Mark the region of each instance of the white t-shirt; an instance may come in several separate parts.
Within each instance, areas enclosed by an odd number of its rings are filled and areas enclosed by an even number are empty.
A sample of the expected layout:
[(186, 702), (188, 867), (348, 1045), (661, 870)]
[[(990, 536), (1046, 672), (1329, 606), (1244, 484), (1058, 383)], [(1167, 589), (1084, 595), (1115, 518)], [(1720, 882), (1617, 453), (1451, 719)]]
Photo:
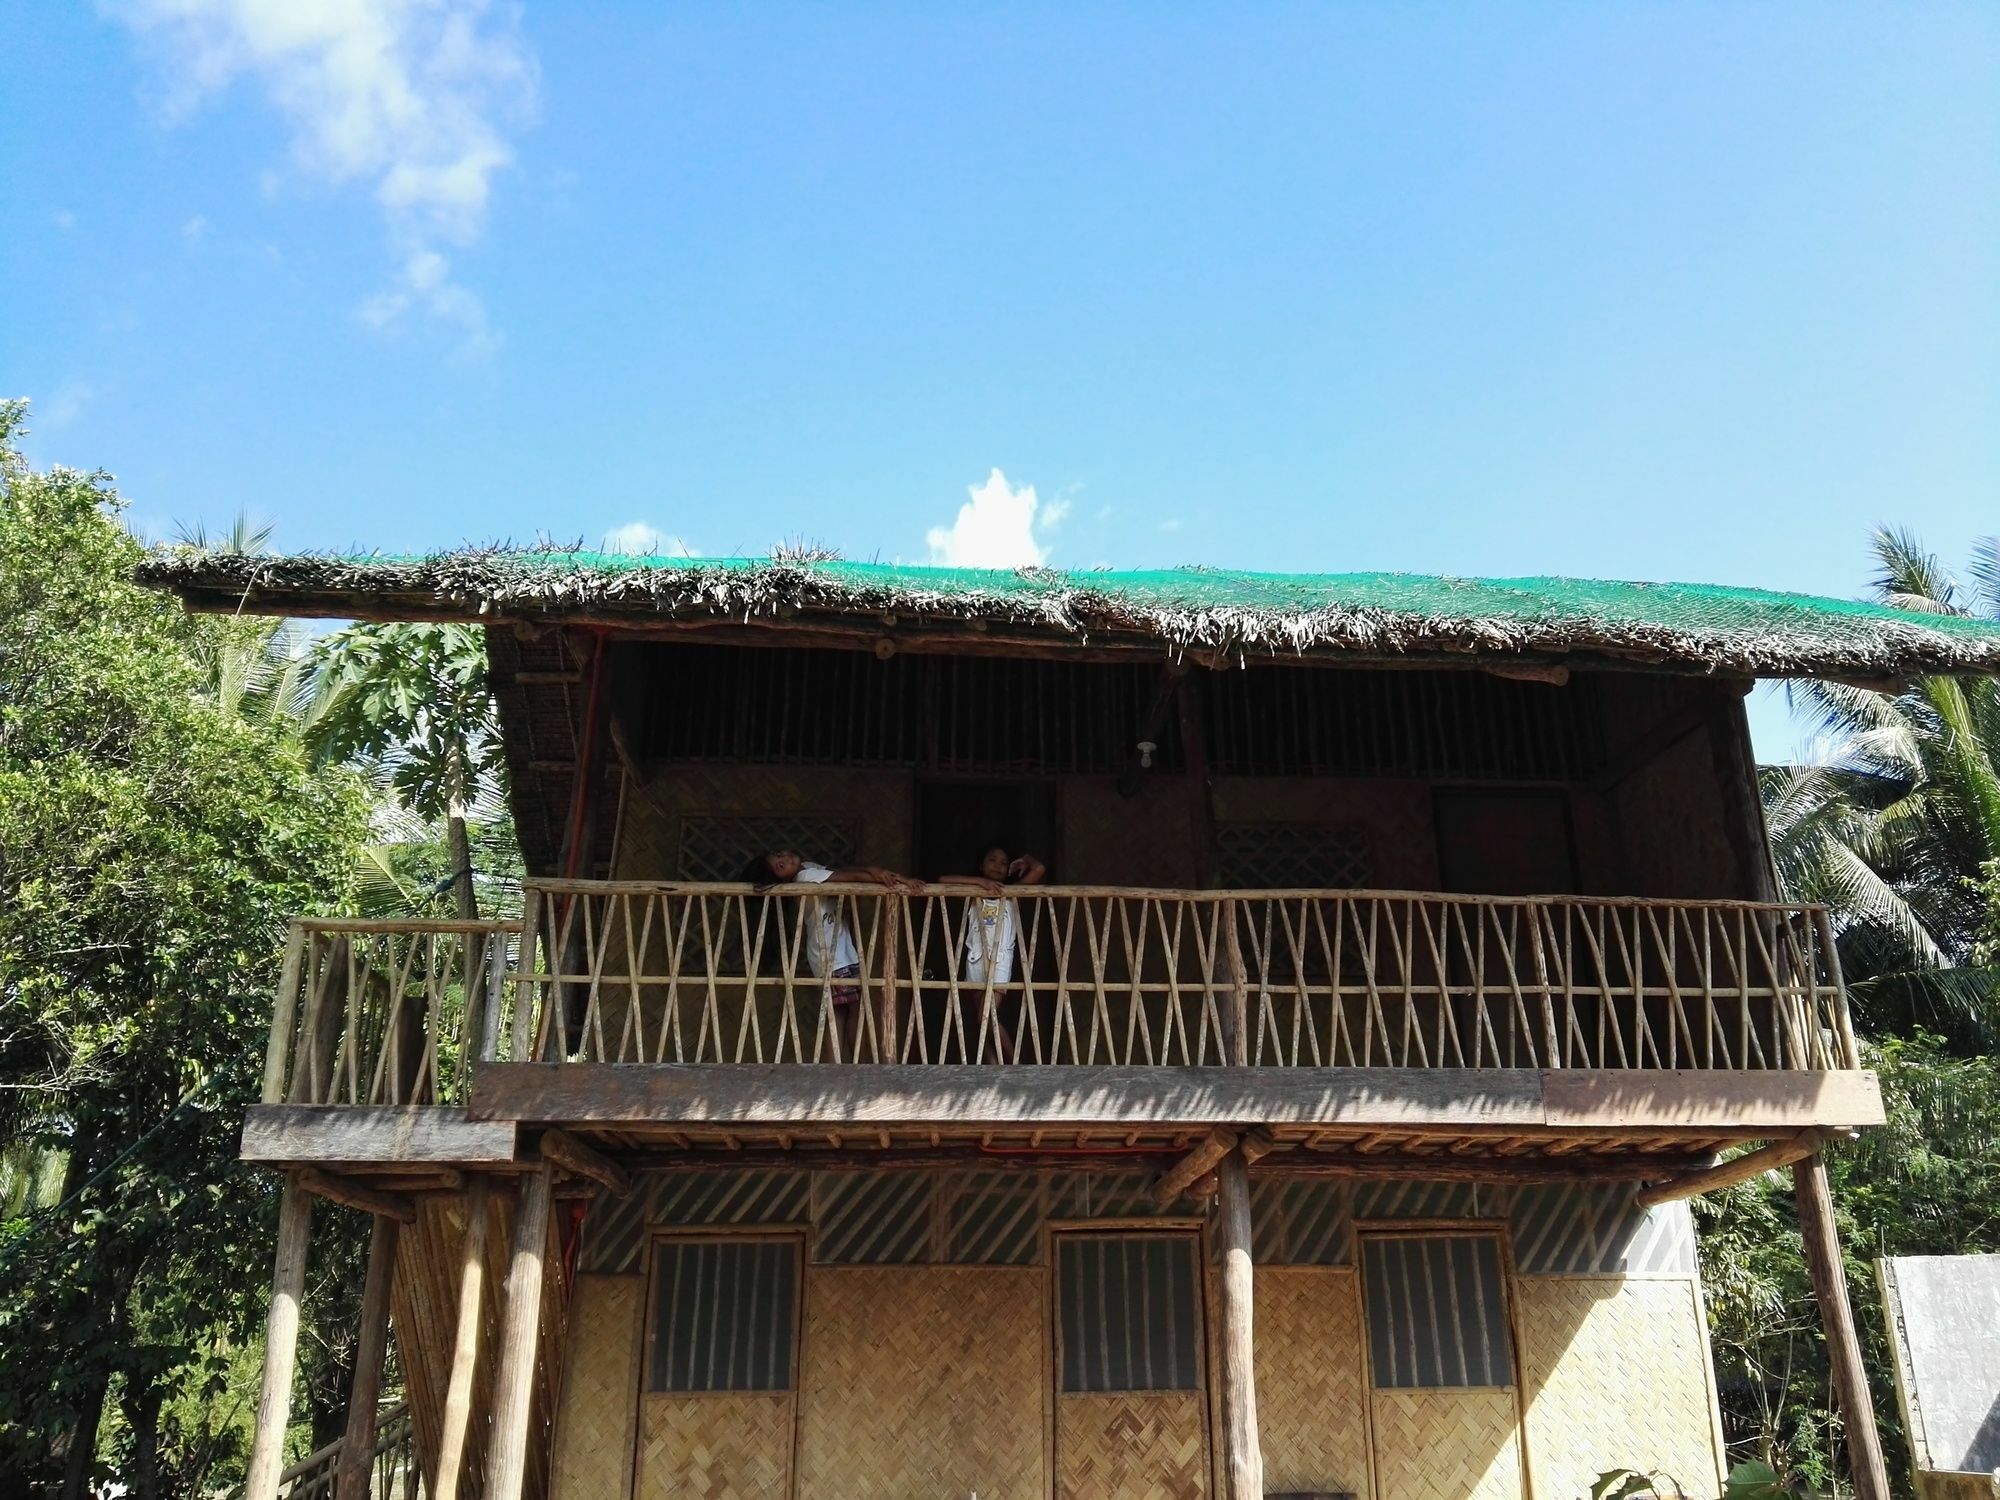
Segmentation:
[[(801, 902), (805, 909), (807, 957), (814, 976), (823, 979), (842, 969), (859, 966), (858, 949), (852, 934), (841, 919), (838, 900), (821, 898)], [(817, 884), (829, 881), (833, 870), (819, 864), (803, 862), (795, 880), (800, 883)]]
[(979, 895), (969, 899), (965, 930), (965, 979), (982, 986), (990, 979), (996, 986), (1010, 983), (1016, 958), (1016, 942), (1019, 922), (1016, 902), (1010, 898)]

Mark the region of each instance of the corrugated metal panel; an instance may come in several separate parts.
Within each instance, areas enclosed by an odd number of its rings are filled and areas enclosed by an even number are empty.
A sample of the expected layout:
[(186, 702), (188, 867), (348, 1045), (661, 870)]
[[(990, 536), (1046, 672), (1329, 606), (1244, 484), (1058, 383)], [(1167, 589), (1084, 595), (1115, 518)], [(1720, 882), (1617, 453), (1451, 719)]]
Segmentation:
[(1064, 1235), (1058, 1242), (1058, 1308), (1062, 1362), (1062, 1391), (1067, 1393), (1184, 1390), (1200, 1388), (1196, 1246), (1192, 1236), (1120, 1235)]
[(649, 1368), (649, 1390), (670, 1392), (787, 1390), (791, 1389), (799, 1248), (792, 1240), (755, 1241), (685, 1241), (660, 1244), (654, 1254), (654, 1326)]
[(1378, 1388), (1494, 1387), (1511, 1385), (1513, 1364), (1498, 1242), (1491, 1235), (1367, 1236), (1363, 1242), (1363, 1272), (1373, 1384)]

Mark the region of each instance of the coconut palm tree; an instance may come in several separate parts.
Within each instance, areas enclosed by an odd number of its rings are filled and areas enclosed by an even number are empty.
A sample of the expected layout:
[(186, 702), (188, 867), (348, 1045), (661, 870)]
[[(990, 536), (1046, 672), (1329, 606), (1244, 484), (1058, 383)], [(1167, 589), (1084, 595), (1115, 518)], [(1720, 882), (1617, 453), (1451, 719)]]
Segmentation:
[[(2000, 685), (1990, 679), (1929, 677), (1912, 680), (1891, 696), (1844, 684), (1813, 682), (1792, 687), (1791, 704), (1814, 722), (1825, 750), (1808, 764), (1767, 768), (1761, 773), (1766, 814), (1782, 882), (1795, 899), (1827, 903), (1840, 927), (1842, 955), (1863, 1029), (1898, 1034), (1928, 1024), (1962, 1047), (1983, 1047), (2000, 1034), (2000, 924), (1994, 916), (2000, 881)], [(1909, 534), (1882, 529), (1871, 539), (1878, 570), (1873, 591), (1884, 603), (1925, 612), (2000, 616), (2000, 541), (1978, 544), (1968, 587), (1955, 579)]]

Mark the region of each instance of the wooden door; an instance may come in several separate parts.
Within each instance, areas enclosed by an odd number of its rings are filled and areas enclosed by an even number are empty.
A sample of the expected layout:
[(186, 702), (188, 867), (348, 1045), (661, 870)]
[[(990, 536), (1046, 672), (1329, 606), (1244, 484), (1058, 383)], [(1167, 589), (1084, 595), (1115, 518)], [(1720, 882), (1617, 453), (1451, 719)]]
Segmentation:
[(1505, 1263), (1499, 1238), (1491, 1232), (1445, 1232), (1364, 1234), (1361, 1244), (1377, 1500), (1522, 1500), (1524, 1496), (1518, 1382), (1506, 1297)]
[(663, 1239), (653, 1249), (645, 1359), (637, 1425), (634, 1500), (787, 1500), (792, 1493), (797, 1404), (798, 1336), (802, 1239), (790, 1234), (732, 1238), (706, 1236)]
[(1201, 1258), (1198, 1237), (1192, 1232), (1062, 1233), (1054, 1238), (1055, 1460), (1057, 1500), (1206, 1500), (1211, 1472), (1201, 1301)]

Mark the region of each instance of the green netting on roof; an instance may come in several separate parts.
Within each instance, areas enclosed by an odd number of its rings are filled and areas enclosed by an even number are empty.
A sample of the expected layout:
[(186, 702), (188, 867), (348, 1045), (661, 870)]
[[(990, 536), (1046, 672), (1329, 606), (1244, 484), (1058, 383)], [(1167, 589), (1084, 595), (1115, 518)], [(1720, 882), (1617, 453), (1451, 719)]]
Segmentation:
[(571, 551), (487, 549), (416, 558), (301, 556), (272, 558), (157, 551), (140, 569), (141, 579), (192, 596), (236, 595), (247, 609), (282, 611), (288, 596), (368, 595), (382, 613), (446, 609), (478, 614), (733, 615), (749, 621), (781, 614), (890, 612), (903, 619), (982, 619), (1083, 636), (1106, 633), (1153, 636), (1173, 648), (1233, 651), (1510, 654), (1600, 652), (1710, 668), (1785, 676), (2000, 670), (2000, 621), (1905, 611), (1871, 603), (1722, 586), (1537, 577), (1476, 579), (1394, 573), (1272, 574), (1197, 568), (1139, 571), (984, 570), (867, 563), (665, 558)]

